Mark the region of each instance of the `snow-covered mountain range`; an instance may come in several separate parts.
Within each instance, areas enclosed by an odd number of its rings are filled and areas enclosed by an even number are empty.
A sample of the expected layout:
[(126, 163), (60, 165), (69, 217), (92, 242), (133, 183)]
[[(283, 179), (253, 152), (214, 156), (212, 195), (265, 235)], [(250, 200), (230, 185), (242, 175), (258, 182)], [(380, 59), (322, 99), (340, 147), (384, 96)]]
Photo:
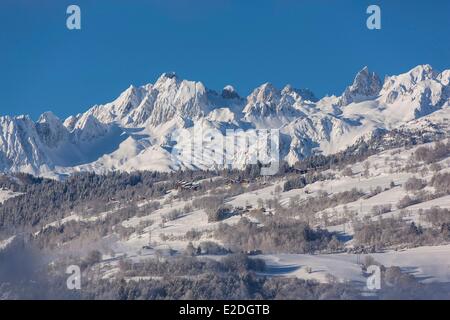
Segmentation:
[[(420, 65), (405, 73), (387, 77), (383, 81), (366, 67), (357, 74), (353, 82), (339, 97), (329, 96), (318, 99), (309, 89), (296, 89), (289, 85), (280, 90), (268, 82), (257, 88), (246, 98), (240, 97), (232, 86), (226, 86), (220, 93), (209, 89), (202, 83), (180, 79), (175, 73), (163, 73), (156, 82), (139, 87), (130, 86), (114, 101), (101, 105), (95, 105), (84, 113), (72, 116), (63, 121), (50, 112), (45, 113), (35, 122), (28, 116), (0, 116), (0, 171), (7, 172), (21, 171), (39, 175), (54, 175), (86, 170), (98, 172), (113, 170), (153, 170), (164, 171), (194, 167), (190, 163), (174, 158), (170, 149), (174, 147), (171, 136), (175, 130), (191, 131), (195, 124), (204, 128), (214, 128), (223, 132), (228, 129), (280, 129), (281, 157), (291, 164), (316, 152), (328, 154), (340, 151), (378, 130), (389, 130), (400, 127), (406, 130), (422, 130), (430, 124), (445, 128), (450, 117), (450, 69), (439, 73), (429, 65)], [(246, 163), (245, 155), (235, 159), (232, 166), (242, 168)]]

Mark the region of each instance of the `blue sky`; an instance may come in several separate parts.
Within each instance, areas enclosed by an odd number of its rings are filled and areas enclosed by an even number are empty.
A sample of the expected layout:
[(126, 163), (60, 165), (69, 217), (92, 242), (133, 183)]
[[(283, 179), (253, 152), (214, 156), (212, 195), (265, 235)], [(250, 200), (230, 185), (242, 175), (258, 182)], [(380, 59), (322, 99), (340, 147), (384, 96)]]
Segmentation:
[[(175, 71), (182, 78), (203, 81), (207, 87), (219, 90), (227, 84), (233, 84), (241, 95), (247, 95), (254, 87), (269, 81), (279, 88), (289, 83), (298, 88), (310, 87), (319, 97), (328, 94), (340, 94), (352, 80), (356, 72), (366, 65), (382, 76), (406, 71), (419, 64), (428, 63), (441, 70), (450, 68), (450, 0), (415, 1), (395, 0), (382, 1), (348, 0), (130, 0), (0, 0), (0, 115), (30, 114), (35, 119), (44, 111), (51, 110), (62, 118), (85, 110), (92, 105), (110, 101), (131, 84), (138, 85), (155, 81), (162, 72)], [(373, 31), (366, 29), (366, 8), (371, 4), (378, 4), (382, 10), (382, 31)], [(71, 31), (66, 28), (66, 7), (71, 4), (80, 5), (82, 13), (82, 31)]]

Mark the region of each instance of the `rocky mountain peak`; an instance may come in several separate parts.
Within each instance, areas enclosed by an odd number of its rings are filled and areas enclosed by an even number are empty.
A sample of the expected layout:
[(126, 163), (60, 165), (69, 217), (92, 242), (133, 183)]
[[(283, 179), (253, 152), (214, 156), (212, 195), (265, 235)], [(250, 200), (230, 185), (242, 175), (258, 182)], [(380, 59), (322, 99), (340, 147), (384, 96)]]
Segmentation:
[(376, 97), (379, 93), (382, 87), (381, 81), (377, 74), (373, 72), (370, 72), (367, 66), (360, 71), (356, 75), (352, 85), (346, 88), (346, 89), (341, 97), (340, 105), (345, 106), (353, 102), (359, 102)]

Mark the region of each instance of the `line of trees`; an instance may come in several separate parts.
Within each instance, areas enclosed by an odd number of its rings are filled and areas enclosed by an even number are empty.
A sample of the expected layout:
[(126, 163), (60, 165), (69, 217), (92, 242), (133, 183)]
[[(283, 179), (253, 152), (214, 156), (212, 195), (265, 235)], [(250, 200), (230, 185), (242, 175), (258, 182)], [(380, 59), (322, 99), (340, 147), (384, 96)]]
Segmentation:
[(246, 218), (241, 218), (236, 225), (220, 224), (215, 233), (215, 237), (221, 240), (233, 251), (242, 251), (246, 252), (260, 250), (265, 253), (313, 253), (319, 251), (339, 251), (342, 245), (334, 234), (322, 229), (313, 229), (307, 223), (291, 219), (278, 218), (267, 218), (262, 225), (252, 222)]

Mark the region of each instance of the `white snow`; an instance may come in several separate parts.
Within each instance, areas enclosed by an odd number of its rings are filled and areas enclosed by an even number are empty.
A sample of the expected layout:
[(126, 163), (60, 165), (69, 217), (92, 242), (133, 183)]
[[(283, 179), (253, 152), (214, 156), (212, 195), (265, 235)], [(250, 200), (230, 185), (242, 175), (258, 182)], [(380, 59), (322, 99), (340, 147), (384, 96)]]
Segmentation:
[(4, 189), (0, 189), (0, 204), (1, 204), (5, 201), (16, 196), (20, 195), (21, 193), (14, 192), (10, 190)]
[[(226, 199), (227, 203), (236, 207), (258, 206), (258, 198), (264, 200), (277, 198), (282, 206), (288, 206), (293, 197), (298, 197), (300, 203), (310, 197), (317, 196), (319, 192), (325, 191), (331, 195), (357, 188), (367, 194), (378, 187), (382, 187), (382, 192), (372, 197), (365, 197), (353, 202), (327, 209), (316, 214), (319, 218), (326, 211), (331, 221), (342, 217), (345, 208), (356, 212), (359, 219), (370, 214), (373, 206), (391, 204), (392, 212), (383, 214), (382, 218), (400, 214), (400, 210), (396, 206), (399, 200), (407, 193), (401, 185), (412, 176), (429, 181), (434, 173), (430, 171), (423, 174), (408, 172), (404, 170), (405, 165), (417, 147), (409, 149), (400, 148), (381, 152), (370, 157), (362, 163), (352, 164), (353, 177), (344, 177), (341, 172), (333, 169), (324, 172), (336, 175), (334, 179), (316, 182), (302, 189), (296, 189), (285, 192), (281, 191), (286, 178), (269, 179), (261, 189), (246, 192)], [(178, 254), (183, 252), (189, 242), (185, 235), (192, 230), (202, 232), (200, 239), (191, 242), (195, 245), (208, 240), (222, 243), (213, 236), (218, 223), (209, 223), (205, 211), (195, 209), (191, 212), (183, 212), (183, 216), (175, 220), (163, 223), (163, 217), (173, 210), (183, 210), (186, 205), (191, 204), (192, 199), (184, 201), (177, 198), (177, 190), (171, 190), (165, 195), (156, 200), (163, 204), (160, 209), (144, 216), (134, 217), (121, 223), (125, 227), (133, 227), (138, 229), (127, 238), (121, 239), (112, 238), (108, 240), (117, 257), (125, 255), (134, 260), (146, 259), (155, 256), (157, 250), (175, 249)], [(263, 255), (269, 266), (268, 275), (291, 276), (307, 279), (315, 279), (322, 282), (327, 282), (329, 273), (341, 281), (355, 281), (363, 283), (365, 279), (358, 264), (355, 254), (337, 254), (294, 255), (286, 254), (277, 254)], [(393, 251), (371, 254), (377, 261), (387, 266), (399, 266), (406, 272), (410, 272), (424, 281), (434, 281), (449, 282), (450, 244), (433, 247), (422, 247), (400, 251)], [(450, 196), (445, 196), (417, 204), (406, 208), (408, 213), (403, 219), (414, 221), (418, 224), (425, 225), (418, 215), (419, 209), (428, 209), (435, 206), (450, 208)], [(107, 214), (114, 214), (115, 210), (84, 218), (75, 212), (62, 220), (49, 225), (61, 224), (69, 221), (92, 221), (105, 218)], [(351, 223), (326, 227), (331, 231), (336, 231), (351, 236), (353, 232)], [(442, 172), (450, 171), (448, 158), (441, 160)], [(223, 221), (229, 224), (237, 223), (241, 217), (235, 216)], [(370, 163), (368, 173), (364, 175), (364, 162)], [(149, 202), (148, 200), (137, 203), (140, 208)], [(429, 165), (419, 164), (418, 172)], [(346, 242), (346, 247), (353, 247), (353, 241)], [(133, 141), (129, 140), (123, 143), (135, 146)], [(255, 217), (244, 214), (248, 218), (255, 222)], [(150, 224), (140, 228), (141, 223), (151, 222)], [(117, 259), (111, 259), (112, 268)], [(113, 156), (110, 160), (119, 163)], [(390, 187), (392, 181), (396, 187)], [(308, 266), (313, 272), (308, 272)], [(229, 188), (224, 184), (223, 189)], [(153, 249), (148, 249), (149, 244)]]
[[(139, 87), (131, 86), (112, 102), (94, 106), (85, 113), (69, 117), (63, 122), (49, 112), (44, 113), (36, 123), (26, 116), (12, 117), (6, 116), (0, 117), (0, 170), (29, 172), (37, 175), (54, 176), (82, 170), (92, 170), (99, 172), (114, 170), (131, 171), (141, 169), (167, 171), (192, 167), (188, 160), (168, 156), (172, 143), (170, 137), (174, 130), (191, 130), (193, 124), (221, 130), (242, 128), (280, 129), (282, 134), (283, 158), (291, 164), (318, 151), (328, 154), (343, 150), (360, 139), (369, 137), (375, 130), (401, 128), (420, 132), (424, 130), (449, 130), (450, 96), (449, 69), (439, 73), (428, 65), (421, 65), (403, 74), (389, 77), (382, 84), (376, 75), (365, 68), (358, 73), (354, 81), (340, 97), (327, 97), (317, 100), (312, 92), (306, 89), (295, 89), (288, 85), (280, 91), (268, 82), (257, 88), (245, 99), (239, 97), (232, 86), (226, 86), (221, 94), (206, 88), (202, 82), (183, 80), (173, 73), (165, 73), (153, 84), (147, 84)], [(237, 157), (233, 164), (234, 168), (242, 168), (248, 161), (247, 156)]]
[(2, 241), (0, 239), (0, 251), (5, 249), (15, 238), (15, 236), (13, 236), (7, 239)]
[[(314, 279), (321, 282), (327, 282), (327, 275), (331, 274), (340, 281), (354, 281), (365, 283), (366, 279), (362, 274), (357, 255), (356, 254), (341, 254), (313, 255), (296, 254), (283, 254), (260, 256), (265, 260), (269, 267), (269, 275), (278, 275), (308, 279)], [(424, 282), (450, 282), (450, 245), (443, 245), (445, 246), (424, 247), (409, 249), (401, 251), (389, 251), (382, 253), (378, 253), (370, 254), (376, 261), (387, 267), (396, 266), (400, 267), (404, 272), (410, 273)], [(366, 255), (360, 255), (359, 257), (361, 264), (364, 260)], [(312, 273), (307, 272), (308, 267), (311, 268)]]

